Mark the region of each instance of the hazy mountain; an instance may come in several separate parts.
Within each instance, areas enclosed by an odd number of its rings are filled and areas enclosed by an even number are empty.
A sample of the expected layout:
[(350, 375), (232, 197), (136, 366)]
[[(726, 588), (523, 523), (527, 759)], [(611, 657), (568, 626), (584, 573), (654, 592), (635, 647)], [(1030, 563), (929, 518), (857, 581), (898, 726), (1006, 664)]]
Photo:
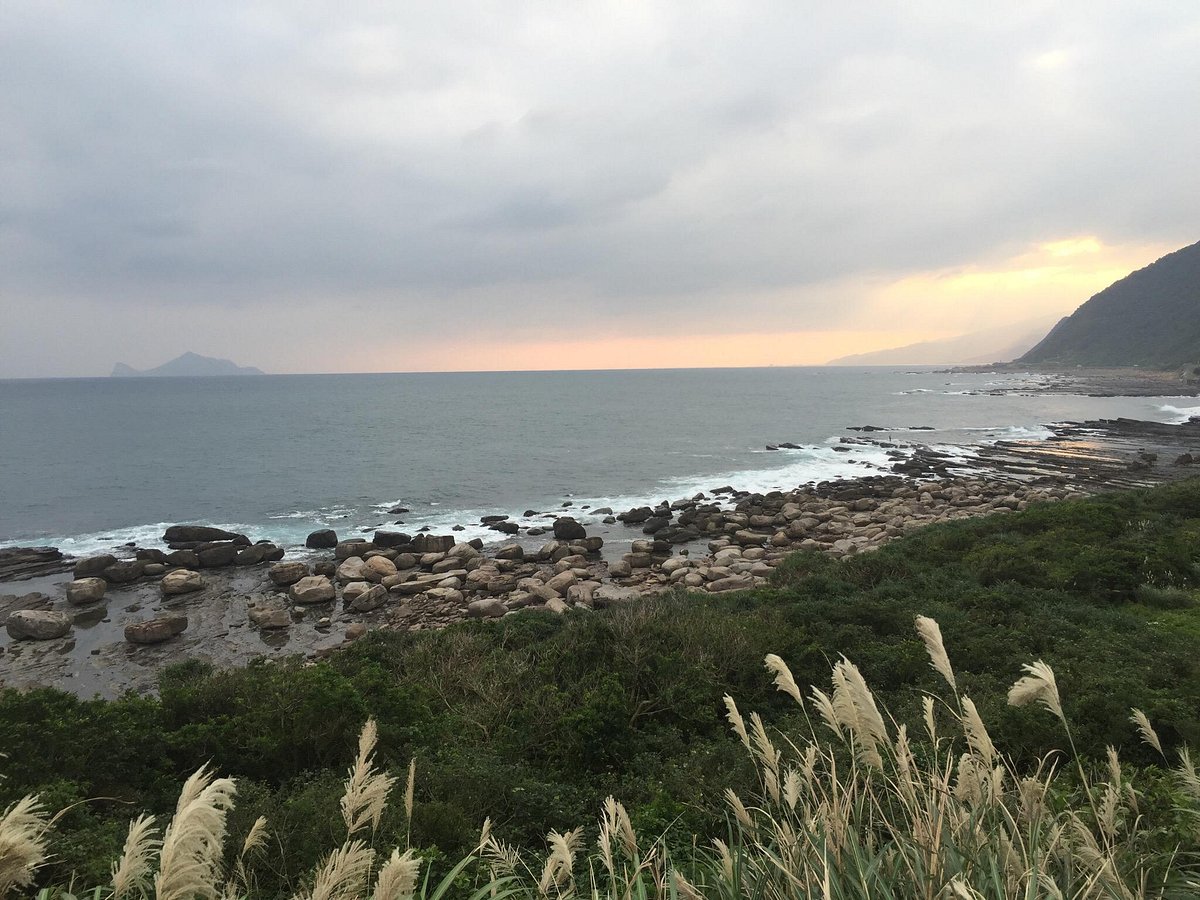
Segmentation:
[(1034, 320), (1028, 320), (1009, 326), (970, 333), (947, 339), (918, 343), (901, 347), (847, 356), (830, 361), (829, 365), (861, 366), (884, 365), (966, 365), (985, 364), (1013, 359), (1035, 345), (1055, 320), (1051, 318), (1041, 318)]
[(170, 361), (152, 369), (138, 370), (119, 362), (115, 365), (111, 374), (114, 377), (147, 377), (196, 376), (265, 375), (259, 368), (238, 366), (230, 360), (206, 357), (189, 351)]
[(1097, 366), (1140, 366), (1167, 370), (1200, 361), (1200, 242), (1174, 252), (1110, 285), (1087, 301), (1071, 315), (1061, 320), (1040, 343), (1015, 361), (1025, 363)]

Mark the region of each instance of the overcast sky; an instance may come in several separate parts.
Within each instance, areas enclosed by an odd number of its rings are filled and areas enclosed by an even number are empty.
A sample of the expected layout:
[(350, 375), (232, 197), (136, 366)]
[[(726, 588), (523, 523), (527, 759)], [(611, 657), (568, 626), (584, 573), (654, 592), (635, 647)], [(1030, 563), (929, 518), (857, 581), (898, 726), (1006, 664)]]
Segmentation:
[(116, 360), (148, 368), (189, 349), (278, 372), (818, 363), (831, 357), (1068, 312), (1109, 281), (1199, 238), (1200, 3), (1132, 3), (516, 2), (391, 3), (315, 2), (91, 3), (3, 0), (0, 16), (0, 376), (107, 374)]

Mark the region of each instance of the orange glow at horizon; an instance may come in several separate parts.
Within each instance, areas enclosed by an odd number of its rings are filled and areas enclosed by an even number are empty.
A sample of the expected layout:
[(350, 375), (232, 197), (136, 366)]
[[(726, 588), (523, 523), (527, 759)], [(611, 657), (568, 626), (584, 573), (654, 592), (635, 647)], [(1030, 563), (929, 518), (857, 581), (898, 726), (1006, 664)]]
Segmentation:
[(689, 368), (751, 367), (806, 365), (823, 365), (832, 358), (926, 340), (931, 336), (926, 332), (863, 331), (859, 330), (812, 331), (760, 333), (645, 336), (608, 336), (563, 340), (515, 341), (472, 341), (461, 344), (440, 345), (435, 349), (404, 353), (402, 368), (390, 353), (381, 353), (369, 358), (374, 371), (541, 371), (594, 369)]

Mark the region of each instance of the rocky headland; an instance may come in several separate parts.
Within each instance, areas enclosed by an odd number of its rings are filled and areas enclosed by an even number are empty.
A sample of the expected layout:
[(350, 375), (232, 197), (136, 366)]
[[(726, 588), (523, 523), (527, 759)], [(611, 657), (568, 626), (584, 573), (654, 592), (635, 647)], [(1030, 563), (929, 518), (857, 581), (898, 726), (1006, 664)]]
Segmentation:
[(482, 523), (498, 534), (494, 542), (386, 529), (343, 539), (330, 530), (314, 532), (303, 549), (292, 550), (204, 525), (180, 525), (166, 529), (162, 548), (125, 547), (119, 552), (70, 561), (53, 548), (0, 550), (0, 683), (19, 686), (51, 684), (85, 695), (152, 690), (161, 667), (184, 658), (201, 658), (220, 666), (244, 665), (256, 657), (299, 653), (318, 658), (374, 629), (422, 630), (466, 620), (599, 609), (670, 590), (718, 593), (759, 588), (791, 553), (800, 549), (841, 557), (867, 553), (913, 528), (967, 517), (998, 514), (1107, 489), (1143, 486), (1189, 475), (1200, 462), (1200, 421), (1179, 425), (1114, 420), (1058, 425), (1050, 440), (1002, 442), (962, 454), (898, 441), (886, 426), (858, 426), (842, 441), (882, 447), (892, 459), (892, 472), (759, 494), (724, 485), (692, 496), (623, 510), (597, 509), (546, 512), (545, 526), (520, 528), (505, 515), (486, 516)]

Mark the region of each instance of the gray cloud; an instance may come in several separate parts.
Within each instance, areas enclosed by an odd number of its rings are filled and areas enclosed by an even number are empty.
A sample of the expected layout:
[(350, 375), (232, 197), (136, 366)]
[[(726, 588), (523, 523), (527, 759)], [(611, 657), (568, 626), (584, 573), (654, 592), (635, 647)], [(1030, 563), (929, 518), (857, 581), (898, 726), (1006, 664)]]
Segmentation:
[[(278, 343), (320, 363), (318, 331), (338, 326), (330, 310), (380, 310), (404, 320), (407, 339), (433, 340), (515, 319), (543, 326), (581, 315), (619, 327), (655, 330), (688, 318), (706, 331), (737, 295), (739, 320), (746, 327), (853, 327), (862, 309), (843, 293), (824, 303), (814, 285), (994, 259), (1041, 240), (1092, 232), (1111, 242), (1195, 241), (1200, 123), (1190, 114), (1200, 73), (1200, 12), (1191, 5), (1061, 4), (999, 9), (944, 2), (909, 10), (866, 4), (847, 10), (791, 3), (526, 4), (476, 2), (399, 12), (374, 4), (51, 5), (10, 0), (0, 21), (0, 300), (6, 321), (0, 374), (101, 372), (121, 353), (152, 364), (174, 309), (194, 313), (199, 340), (256, 363), (254, 344), (232, 336), (227, 322), (275, 316)], [(52, 332), (75, 348), (68, 359), (46, 365), (39, 341)], [(223, 323), (205, 334), (203, 310)]]

